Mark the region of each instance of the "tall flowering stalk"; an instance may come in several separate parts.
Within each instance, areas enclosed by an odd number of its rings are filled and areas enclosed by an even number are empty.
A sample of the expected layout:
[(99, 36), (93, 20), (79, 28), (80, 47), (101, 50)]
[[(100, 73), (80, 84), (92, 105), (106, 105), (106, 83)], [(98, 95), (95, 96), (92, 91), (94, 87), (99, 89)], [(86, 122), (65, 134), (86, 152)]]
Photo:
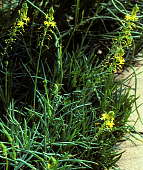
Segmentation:
[[(114, 38), (113, 43), (113, 45), (111, 49), (111, 53), (107, 55), (108, 61), (110, 64), (111, 69), (113, 71), (116, 73), (118, 70), (122, 70), (122, 68), (125, 63), (124, 54), (125, 56), (125, 50), (130, 47), (132, 46), (133, 42), (132, 32), (136, 27), (135, 23), (134, 22), (138, 20), (137, 13), (139, 11), (139, 7), (136, 5), (132, 10), (131, 14), (129, 14), (125, 15), (124, 20), (122, 22), (123, 26), (121, 30), (121, 32), (118, 36)], [(110, 62), (112, 60), (111, 64)]]
[(19, 17), (17, 17), (17, 19), (13, 26), (11, 27), (9, 35), (10, 38), (9, 38), (5, 40), (6, 46), (6, 48), (4, 50), (4, 54), (8, 53), (7, 52), (7, 50), (16, 40), (16, 36), (19, 32), (24, 31), (24, 26), (27, 25), (30, 20), (30, 19), (31, 18), (27, 17), (28, 9), (27, 3), (25, 3), (21, 6), (23, 7), (18, 11), (19, 13)]
[(106, 112), (102, 114), (100, 120), (104, 121), (101, 123), (95, 123), (96, 126), (101, 125), (99, 128), (98, 133), (97, 131), (96, 136), (98, 136), (102, 135), (105, 131), (112, 132), (113, 129), (115, 125), (114, 121), (115, 119), (115, 112), (113, 111), (108, 111), (110, 112)]
[(110, 112), (102, 114), (101, 120), (105, 121), (104, 122), (103, 125), (104, 127), (112, 129), (114, 125), (115, 125), (114, 120), (115, 113), (112, 111), (110, 111)]

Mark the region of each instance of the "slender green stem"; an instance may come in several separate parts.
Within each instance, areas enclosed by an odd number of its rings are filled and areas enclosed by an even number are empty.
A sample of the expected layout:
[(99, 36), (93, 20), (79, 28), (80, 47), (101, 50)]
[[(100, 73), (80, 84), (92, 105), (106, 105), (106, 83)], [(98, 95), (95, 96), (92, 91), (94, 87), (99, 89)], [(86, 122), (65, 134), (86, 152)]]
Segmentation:
[(38, 7), (31, 2), (32, 1), (27, 0), (26, 1), (36, 9), (42, 13), (42, 14), (46, 16), (46, 13), (43, 11)]
[(43, 45), (44, 43), (45, 37), (47, 33), (48, 28), (45, 28), (44, 31), (43, 39), (41, 40), (40, 47), (39, 56), (37, 62), (36, 72), (34, 84), (34, 101), (33, 106), (35, 110), (36, 98), (37, 84), (38, 75), (40, 63), (42, 52)]

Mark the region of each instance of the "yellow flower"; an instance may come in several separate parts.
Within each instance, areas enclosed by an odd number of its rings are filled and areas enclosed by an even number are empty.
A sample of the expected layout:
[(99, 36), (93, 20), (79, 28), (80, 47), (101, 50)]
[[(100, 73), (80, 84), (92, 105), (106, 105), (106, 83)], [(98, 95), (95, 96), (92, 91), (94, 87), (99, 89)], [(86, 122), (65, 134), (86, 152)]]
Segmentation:
[(105, 114), (102, 114), (101, 120), (108, 120), (109, 118), (109, 117), (108, 113), (103, 113)]
[(44, 21), (44, 25), (48, 26), (46, 27), (52, 26), (50, 27), (55, 27), (56, 26), (56, 22), (52, 21)]
[(116, 62), (120, 62), (119, 63), (121, 66), (123, 64), (124, 66), (125, 62), (125, 60), (121, 55), (120, 57), (116, 57)]
[(105, 124), (106, 122), (106, 127), (109, 128), (113, 128), (114, 124), (115, 125), (113, 121), (106, 121)]
[(28, 17), (23, 17), (25, 18), (21, 18), (26, 22), (27, 25), (27, 22), (31, 21), (30, 20), (30, 18)]
[(25, 23), (22, 21), (18, 21), (17, 25), (18, 27), (22, 27), (23, 28)]
[(50, 22), (51, 27), (55, 27), (56, 26), (56, 22), (52, 21), (53, 22)]
[(114, 114), (116, 114), (112, 111), (110, 111), (107, 113), (102, 114), (101, 120), (103, 120), (106, 121), (104, 120), (113, 121), (114, 119)]
[(137, 21), (138, 19), (139, 18), (135, 15), (126, 15), (125, 18), (126, 21)]
[[(124, 34), (125, 34), (125, 36), (128, 36), (128, 37), (131, 36), (132, 34), (131, 34), (131, 31), (128, 28), (127, 30), (124, 30)], [(127, 38), (127, 37), (126, 38)]]
[(49, 22), (48, 21), (44, 21), (44, 25), (49, 26)]
[(119, 60), (119, 64), (121, 64), (121, 65), (125, 63), (125, 59), (122, 57), (120, 57)]

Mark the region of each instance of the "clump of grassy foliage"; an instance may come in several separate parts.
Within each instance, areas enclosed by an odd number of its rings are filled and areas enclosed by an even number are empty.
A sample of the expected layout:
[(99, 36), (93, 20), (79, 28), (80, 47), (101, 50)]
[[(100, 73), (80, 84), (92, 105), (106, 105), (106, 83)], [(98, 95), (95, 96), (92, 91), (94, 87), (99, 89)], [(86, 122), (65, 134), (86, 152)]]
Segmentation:
[[(123, 82), (115, 81), (115, 71), (122, 70), (126, 60), (136, 52), (142, 44), (137, 45), (137, 49), (133, 45), (133, 38), (137, 37), (139, 39), (141, 23), (137, 20), (129, 19), (124, 19), (126, 15), (137, 17), (138, 7), (141, 3), (136, 6), (130, 0), (126, 5), (125, 1), (90, 1), (70, 1), (66, 0), (60, 1), (31, 1), (27, 0), (23, 4), (17, 15), (15, 22), (6, 27), (2, 26), (0, 68), (1, 72), (0, 89), (1, 110), (0, 123), (0, 165), (1, 169), (47, 169), (51, 170), (84, 169), (97, 169), (101, 170), (106, 168), (115, 167), (117, 161), (122, 154), (115, 151), (116, 144), (122, 136), (129, 128), (126, 124), (131, 113), (131, 107), (135, 100), (135, 96), (129, 96), (129, 89), (122, 88)], [(130, 26), (129, 33), (126, 29)]]

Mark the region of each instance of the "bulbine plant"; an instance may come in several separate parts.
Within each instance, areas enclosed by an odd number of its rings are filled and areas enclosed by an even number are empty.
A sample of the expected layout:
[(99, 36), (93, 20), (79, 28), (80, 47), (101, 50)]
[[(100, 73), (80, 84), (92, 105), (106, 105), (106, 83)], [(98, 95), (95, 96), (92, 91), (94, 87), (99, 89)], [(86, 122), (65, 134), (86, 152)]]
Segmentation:
[[(1, 43), (0, 74), (2, 75), (0, 81), (0, 97), (2, 105), (5, 109), (1, 111), (0, 122), (0, 169), (32, 169), (55, 170), (94, 169), (101, 170), (115, 167), (117, 162), (122, 155), (115, 150), (116, 144), (129, 129), (127, 124), (128, 118), (131, 113), (131, 108), (136, 99), (129, 94), (129, 89), (122, 88), (123, 81), (115, 81), (115, 75), (119, 70), (123, 70), (125, 63), (127, 50), (132, 47), (134, 40), (134, 30), (138, 29), (139, 18), (138, 14), (140, 11), (137, 5), (133, 7), (130, 13), (126, 11), (124, 1), (95, 1), (90, 4), (86, 2), (78, 0), (73, 2), (68, 0), (60, 1), (34, 1), (26, 0), (22, 4), (15, 22), (5, 32), (1, 37)], [(107, 21), (112, 23), (107, 25)], [(102, 42), (106, 42), (107, 46)], [(122, 14), (120, 19), (119, 14)]]
[(112, 69), (115, 73), (119, 71), (122, 71), (122, 69), (125, 63), (125, 56), (126, 50), (132, 46), (133, 46), (133, 39), (132, 32), (135, 28), (136, 30), (136, 23), (133, 22), (138, 21), (138, 17), (137, 14), (139, 11), (139, 7), (136, 5), (137, 6), (133, 7), (131, 14), (126, 14), (124, 18), (125, 19), (121, 21), (122, 25), (121, 31), (120, 31), (118, 36), (116, 36), (113, 40), (113, 44), (110, 50), (108, 55), (107, 56), (107, 60), (109, 60), (105, 62), (109, 63), (108, 62), (110, 63), (111, 71)]

